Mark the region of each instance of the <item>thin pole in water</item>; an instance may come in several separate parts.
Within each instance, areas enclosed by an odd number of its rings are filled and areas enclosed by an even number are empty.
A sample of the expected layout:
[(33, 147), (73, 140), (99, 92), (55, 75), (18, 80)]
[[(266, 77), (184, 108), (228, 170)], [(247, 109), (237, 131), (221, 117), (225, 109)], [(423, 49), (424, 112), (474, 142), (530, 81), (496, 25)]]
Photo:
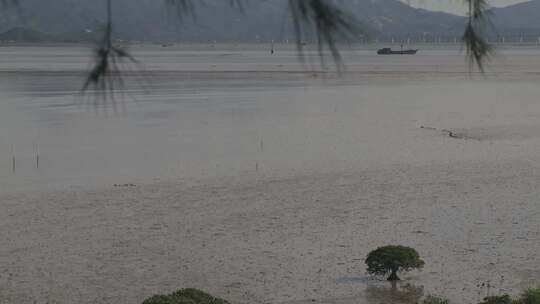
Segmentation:
[(39, 169), (39, 163), (40, 159), (39, 152), (39, 144), (35, 143), (37, 144), (34, 144), (34, 151), (35, 159), (36, 169)]
[(16, 146), (12, 145), (12, 150), (11, 148), (12, 156), (12, 173), (15, 173), (16, 169), (16, 164), (15, 151), (15, 147)]

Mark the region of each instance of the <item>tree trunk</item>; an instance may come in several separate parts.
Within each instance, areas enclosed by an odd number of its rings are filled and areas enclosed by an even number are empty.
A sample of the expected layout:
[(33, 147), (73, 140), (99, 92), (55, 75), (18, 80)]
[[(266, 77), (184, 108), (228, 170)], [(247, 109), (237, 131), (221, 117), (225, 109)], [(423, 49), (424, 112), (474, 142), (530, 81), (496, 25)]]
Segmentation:
[(392, 269), (391, 275), (389, 276), (387, 280), (390, 281), (399, 281), (400, 279), (397, 274), (398, 269), (397, 268), (393, 268), (395, 269)]

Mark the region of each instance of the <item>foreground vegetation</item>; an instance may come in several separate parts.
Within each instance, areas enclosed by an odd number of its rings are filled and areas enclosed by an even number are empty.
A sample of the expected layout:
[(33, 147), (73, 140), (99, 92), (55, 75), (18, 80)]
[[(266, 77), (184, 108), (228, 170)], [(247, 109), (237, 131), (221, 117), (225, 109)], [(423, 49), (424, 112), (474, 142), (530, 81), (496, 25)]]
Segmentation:
[[(156, 295), (145, 300), (142, 304), (231, 304), (225, 300), (218, 298), (199, 290), (190, 288), (188, 289), (182, 289), (168, 295)], [(483, 301), (477, 304), (540, 304), (540, 287), (538, 288), (531, 288), (524, 291), (518, 298), (512, 299), (510, 295), (506, 294), (499, 296), (494, 296), (486, 297)], [(450, 304), (451, 302), (444, 298), (432, 295), (428, 295), (417, 304)]]
[(430, 295), (429, 295), (423, 299), (420, 303), (421, 304), (448, 304), (450, 303), (449, 300), (445, 299), (441, 297)]
[(144, 301), (143, 304), (229, 304), (229, 302), (211, 295), (202, 291), (195, 289), (189, 288), (187, 289), (182, 289), (170, 294), (166, 295), (156, 295), (149, 298)]
[[(376, 249), (370, 252), (366, 258), (367, 272), (376, 275), (390, 275), (387, 280), (392, 281), (400, 280), (397, 275), (398, 271), (405, 271), (422, 268), (424, 263), (417, 251), (413, 248), (399, 245), (388, 245)], [(211, 295), (203, 291), (191, 288), (187, 288), (165, 295), (155, 295), (145, 300), (142, 304), (230, 304), (228, 301)], [(479, 304), (540, 304), (540, 287), (536, 288), (529, 288), (516, 298), (513, 298), (507, 294), (486, 297)], [(428, 295), (419, 300), (422, 296), (423, 290), (416, 299), (409, 299), (409, 301), (419, 304), (451, 304), (450, 300), (434, 295)], [(392, 284), (394, 289), (396, 284)]]
[(506, 294), (497, 296), (486, 297), (483, 302), (478, 304), (540, 304), (540, 287), (538, 288), (530, 288), (524, 291), (518, 298), (512, 299), (510, 295)]

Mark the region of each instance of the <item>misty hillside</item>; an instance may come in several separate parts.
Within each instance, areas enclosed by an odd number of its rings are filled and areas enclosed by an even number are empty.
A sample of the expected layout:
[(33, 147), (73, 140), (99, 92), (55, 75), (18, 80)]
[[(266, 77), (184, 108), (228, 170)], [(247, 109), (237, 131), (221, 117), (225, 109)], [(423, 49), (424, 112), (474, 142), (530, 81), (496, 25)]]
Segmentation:
[(503, 8), (492, 9), (493, 17), (493, 21), (500, 34), (501, 33), (519, 33), (540, 34), (540, 0), (531, 0), (533, 1), (526, 2)]
[(376, 29), (378, 35), (401, 35), (406, 34), (411, 35), (415, 35), (427, 33), (452, 33), (461, 31), (463, 26), (463, 18), (458, 16), (440, 12), (434, 12), (421, 9), (413, 8), (397, 0), (352, 0), (343, 2), (342, 6), (359, 18), (362, 22), (367, 24)]
[[(218, 18), (215, 11), (211, 7), (200, 10), (199, 26), (192, 24), (180, 32), (183, 38), (189, 40), (211, 40), (265, 40), (263, 41), (293, 39), (292, 25), (287, 10), (287, 1), (279, 0), (271, 0), (267, 1), (252, 2), (246, 9), (245, 17), (234, 10), (223, 9)], [(349, 0), (336, 2), (348, 13), (354, 16), (361, 22), (362, 26), (370, 36), (404, 35), (402, 34), (418, 35), (426, 33), (444, 33), (461, 31), (462, 27), (461, 17), (443, 13), (431, 12), (425, 10), (413, 8), (396, 0)]]
[[(114, 0), (115, 34), (120, 39), (163, 42), (168, 41), (197, 41), (201, 42), (214, 41), (249, 42), (274, 40), (279, 41), (294, 39), (290, 17), (287, 10), (287, 0), (251, 1), (244, 9), (244, 13), (230, 7), (228, 1), (216, 0), (208, 0), (206, 5), (198, 5), (196, 18), (184, 16), (181, 22), (175, 11), (166, 9), (160, 0)], [(449, 14), (413, 8), (397, 0), (349, 0), (337, 2), (345, 11), (357, 17), (372, 37), (380, 38), (428, 35), (460, 35), (463, 29), (464, 18)], [(4, 32), (16, 27), (25, 28), (64, 37), (72, 37), (75, 41), (79, 36), (86, 37), (85, 33), (98, 31), (104, 21), (105, 1), (97, 0), (22, 0), (20, 10), (22, 18), (15, 18), (12, 13), (4, 13), (0, 22), (0, 31)], [(506, 32), (513, 30), (540, 29), (540, 0), (528, 2), (501, 9), (493, 9), (495, 23), (499, 32)]]
[[(176, 40), (185, 41), (261, 41), (293, 39), (292, 27), (287, 9), (287, 0), (252, 1), (246, 6), (243, 13), (236, 9), (229, 7), (228, 1), (207, 1), (209, 5), (198, 5), (196, 18), (184, 17), (181, 23), (174, 12), (163, 8), (162, 1), (152, 0), (114, 0), (116, 34), (118, 38), (133, 40), (162, 41)], [(396, 0), (350, 0), (337, 2), (349, 13), (357, 17), (372, 35), (416, 34), (423, 33), (458, 31), (461, 26), (461, 17), (413, 8)], [(70, 0), (22, 0), (22, 21), (5, 13), (0, 23), (0, 30), (6, 31), (14, 27), (23, 27), (51, 34), (58, 34), (97, 30), (103, 22), (104, 1)]]

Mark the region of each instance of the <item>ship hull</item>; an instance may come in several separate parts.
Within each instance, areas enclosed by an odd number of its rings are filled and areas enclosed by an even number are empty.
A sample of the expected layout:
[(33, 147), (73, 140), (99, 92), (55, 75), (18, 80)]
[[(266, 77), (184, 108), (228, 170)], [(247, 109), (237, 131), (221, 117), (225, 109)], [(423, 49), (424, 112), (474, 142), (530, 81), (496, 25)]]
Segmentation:
[(380, 49), (382, 50), (378, 50), (377, 53), (379, 55), (413, 55), (417, 54), (418, 50), (410, 50), (396, 51), (385, 49)]

